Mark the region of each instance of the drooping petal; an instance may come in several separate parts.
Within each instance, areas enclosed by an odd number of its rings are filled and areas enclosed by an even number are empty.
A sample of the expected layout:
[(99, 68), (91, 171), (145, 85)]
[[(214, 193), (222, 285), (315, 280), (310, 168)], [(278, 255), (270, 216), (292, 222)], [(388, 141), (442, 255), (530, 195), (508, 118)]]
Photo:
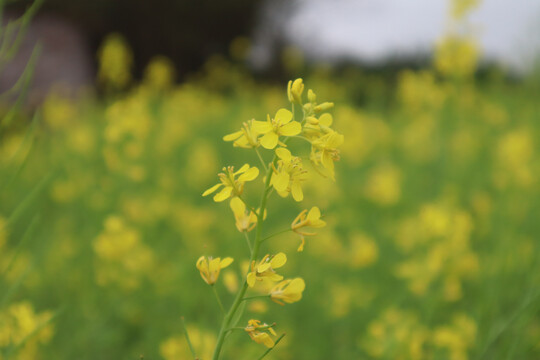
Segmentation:
[(241, 200), (237, 197), (233, 197), (230, 202), (230, 207), (234, 214), (236, 218), (238, 218), (244, 216), (246, 207), (242, 200)]
[(289, 184), (290, 179), (290, 175), (289, 174), (284, 172), (280, 172), (272, 178), (272, 184), (276, 190), (281, 192), (286, 191)]
[(295, 121), (294, 121), (282, 126), (279, 128), (279, 132), (281, 135), (288, 136), (294, 136), (298, 134), (302, 131), (302, 127), (300, 123)]
[(274, 256), (270, 262), (273, 269), (276, 269), (281, 267), (287, 262), (287, 258), (285, 254), (282, 251)]
[(267, 149), (271, 149), (275, 148), (278, 142), (278, 136), (275, 132), (271, 131), (269, 132), (268, 132), (262, 137), (260, 141), (262, 146), (266, 148)]
[(299, 202), (303, 200), (303, 192), (301, 186), (299, 182), (293, 182), (291, 186), (291, 193), (295, 201)]
[(224, 136), (223, 139), (225, 141), (232, 141), (238, 139), (243, 133), (243, 131), (241, 130)]
[(202, 196), (206, 196), (212, 193), (217, 190), (220, 186), (223, 186), (221, 185), (223, 184), (219, 183), (215, 185), (205, 191), (202, 195)]
[(274, 119), (276, 122), (282, 125), (284, 125), (290, 122), (291, 121), (293, 116), (291, 111), (283, 108), (277, 111)]
[(249, 287), (253, 287), (255, 283), (256, 279), (256, 274), (254, 272), (250, 272), (247, 276), (247, 282), (249, 286)]
[(219, 272), (220, 268), (220, 258), (216, 258), (209, 261), (209, 268), (208, 272), (211, 274), (218, 272)]
[(233, 190), (234, 189), (230, 186), (226, 186), (228, 187), (225, 187), (218, 193), (214, 196), (213, 200), (217, 202), (220, 202), (225, 200), (229, 198)]
[(305, 281), (301, 278), (294, 278), (289, 284), (286, 290), (286, 292), (295, 293), (300, 293), (304, 291), (305, 287)]
[(251, 167), (241, 175), (239, 176), (238, 180), (242, 182), (251, 181), (255, 179), (259, 174), (259, 169), (256, 167)]

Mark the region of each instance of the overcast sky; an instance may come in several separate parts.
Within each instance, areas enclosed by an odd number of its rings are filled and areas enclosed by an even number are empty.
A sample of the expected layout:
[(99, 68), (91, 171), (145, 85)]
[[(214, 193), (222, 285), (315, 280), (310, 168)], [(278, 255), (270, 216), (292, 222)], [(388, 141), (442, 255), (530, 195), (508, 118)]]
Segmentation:
[[(277, 16), (284, 21), (274, 31), (283, 31), (289, 40), (304, 49), (310, 58), (321, 59), (343, 56), (353, 57), (368, 61), (378, 61), (390, 55), (409, 56), (419, 52), (430, 52), (435, 42), (446, 31), (448, 24), (448, 0), (298, 0), (295, 8), (285, 10), (277, 7), (270, 1), (266, 26), (279, 23), (273, 20)], [(473, 31), (486, 58), (497, 61), (515, 69), (522, 69), (529, 65), (532, 58), (540, 53), (540, 0), (484, 0), (480, 6), (476, 8), (469, 18)], [(265, 47), (264, 35), (269, 33), (268, 28), (258, 32), (259, 54), (264, 57)]]

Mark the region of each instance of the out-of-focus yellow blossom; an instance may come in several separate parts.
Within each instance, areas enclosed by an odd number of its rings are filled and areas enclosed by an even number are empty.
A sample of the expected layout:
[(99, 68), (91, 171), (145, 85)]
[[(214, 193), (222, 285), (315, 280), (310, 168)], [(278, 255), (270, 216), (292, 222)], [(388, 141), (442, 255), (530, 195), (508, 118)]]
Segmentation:
[(266, 122), (254, 120), (252, 123), (252, 129), (259, 134), (264, 134), (260, 141), (262, 146), (267, 149), (273, 149), (280, 143), (281, 147), (285, 145), (279, 141), (279, 136), (293, 136), (297, 135), (302, 131), (302, 127), (300, 123), (296, 121), (293, 121), (293, 114), (289, 110), (281, 108), (277, 111), (275, 116), (272, 120), (268, 114)]
[(332, 131), (324, 135), (311, 141), (312, 147), (310, 158), (316, 169), (321, 173), (328, 176), (333, 180), (335, 180), (334, 162), (340, 159), (338, 146), (339, 147), (344, 143), (344, 136), (334, 131)]
[(261, 260), (257, 265), (255, 261), (252, 262), (251, 267), (251, 272), (247, 276), (247, 282), (250, 287), (252, 287), (255, 285), (255, 281), (262, 281), (263, 279), (267, 279), (273, 281), (279, 281), (283, 279), (283, 277), (275, 272), (275, 270), (285, 265), (287, 258), (284, 253), (280, 252), (274, 256), (266, 255)]
[(304, 88), (303, 80), (299, 78), (293, 81), (289, 81), (287, 88), (287, 92), (289, 101), (292, 103), (302, 104), (302, 95)]
[(175, 73), (176, 73), (174, 65), (170, 59), (164, 56), (157, 56), (151, 59), (144, 72), (144, 84), (150, 87), (151, 91), (161, 91), (169, 89), (173, 84), (175, 80)]
[[(166, 360), (175, 360), (193, 358), (185, 338), (185, 334), (175, 334), (159, 344), (159, 354)], [(191, 342), (196, 352), (200, 359), (211, 359), (216, 340), (215, 335), (209, 331), (202, 330), (192, 325), (188, 325), (187, 330)]]
[(401, 311), (392, 307), (386, 311), (368, 325), (368, 331), (366, 336), (361, 339), (360, 344), (367, 352), (371, 356), (375, 358), (395, 359), (412, 360), (420, 360), (428, 358), (427, 346), (429, 339), (429, 331), (418, 320), (416, 315), (408, 311)]
[(379, 205), (388, 206), (396, 204), (399, 200), (401, 196), (401, 171), (392, 165), (381, 165), (371, 171), (368, 177), (367, 183), (365, 187), (365, 193), (368, 198)]
[(99, 62), (98, 79), (101, 83), (108, 87), (115, 89), (121, 89), (127, 86), (131, 80), (131, 70), (133, 63), (133, 55), (125, 39), (119, 33), (113, 33), (106, 37), (98, 53)]
[(231, 198), (230, 205), (231, 209), (233, 212), (236, 222), (236, 226), (239, 232), (243, 232), (247, 231), (248, 232), (254, 229), (257, 223), (258, 218), (257, 214), (256, 214), (251, 211), (246, 211), (246, 206), (243, 201), (237, 197)]
[(227, 290), (232, 294), (236, 293), (238, 291), (239, 285), (238, 278), (235, 272), (229, 269), (228, 269), (223, 272), (223, 282)]
[(303, 130), (304, 135), (311, 139), (314, 139), (321, 136), (323, 134), (331, 132), (330, 126), (332, 125), (333, 119), (332, 115), (328, 113), (323, 113), (318, 119), (314, 116), (308, 116), (304, 125)]
[(350, 263), (353, 268), (360, 268), (367, 267), (371, 265), (377, 261), (379, 251), (376, 242), (370, 237), (364, 234), (356, 234), (351, 237), (350, 246)]
[(42, 115), (45, 123), (55, 129), (65, 128), (70, 124), (76, 123), (78, 121), (77, 114), (77, 107), (74, 101), (62, 96), (57, 92), (51, 92), (45, 100), (42, 106)]
[(281, 305), (284, 305), (284, 303), (293, 303), (298, 301), (302, 299), (302, 294), (305, 288), (305, 281), (301, 278), (295, 278), (282, 281), (273, 287), (270, 292), (270, 296), (273, 301)]
[(15, 359), (36, 359), (40, 357), (38, 355), (39, 345), (48, 343), (52, 338), (54, 331), (54, 326), (50, 323), (53, 316), (51, 312), (47, 311), (36, 313), (32, 305), (26, 301), (16, 303), (12, 304), (0, 311), (0, 359), (2, 359), (2, 350), (20, 347), (15, 354)]
[(448, 36), (438, 43), (436, 49), (435, 54), (434, 65), (438, 72), (445, 76), (462, 78), (472, 76), (476, 70), (479, 54), (477, 45), (473, 40), (465, 38), (453, 36)]
[(105, 221), (105, 228), (103, 232), (97, 236), (93, 243), (94, 250), (99, 257), (99, 261), (96, 267), (96, 275), (97, 281), (100, 285), (117, 284), (128, 290), (139, 287), (141, 277), (149, 273), (154, 264), (154, 254), (145, 244), (141, 242), (139, 232), (127, 226), (122, 218), (117, 216), (109, 216)]
[(480, 0), (453, 0), (449, 3), (451, 3), (451, 15), (455, 20), (459, 20), (461, 19), (474, 8), (477, 7), (480, 2)]
[(253, 123), (256, 121), (253, 119), (247, 121), (243, 123), (242, 129), (238, 131), (224, 136), (223, 139), (225, 141), (233, 141), (233, 146), (237, 147), (246, 148), (255, 148), (259, 147), (260, 143), (258, 137), (260, 134), (253, 129)]
[(232, 257), (226, 257), (222, 261), (220, 257), (216, 258), (202, 256), (197, 260), (196, 267), (200, 272), (201, 276), (206, 283), (210, 285), (214, 285), (218, 279), (221, 269), (228, 267), (234, 260)]
[(254, 300), (249, 303), (248, 308), (249, 311), (261, 314), (266, 313), (268, 310), (268, 306), (267, 302), (259, 300)]
[(274, 173), (271, 179), (271, 184), (280, 196), (285, 197), (290, 193), (291, 193), (295, 201), (302, 201), (303, 199), (302, 183), (307, 180), (307, 171), (303, 169), (301, 160), (299, 157), (293, 156), (289, 150), (284, 148), (279, 148), (275, 150), (279, 159), (277, 163), (277, 168), (274, 168)]
[(477, 331), (477, 326), (473, 319), (465, 314), (459, 314), (454, 316), (453, 320), (451, 325), (440, 326), (435, 329), (433, 335), (433, 342), (436, 347), (443, 348), (448, 351), (449, 358), (457, 360), (469, 360), (468, 351), (475, 343)]
[(440, 109), (445, 99), (446, 95), (443, 87), (437, 83), (435, 76), (432, 71), (421, 71), (415, 72), (406, 70), (400, 73), (398, 80), (398, 96), (405, 109), (413, 113), (417, 113), (420, 111), (431, 111)]
[[(204, 192), (201, 196), (206, 196), (216, 191), (219, 187), (223, 186), (222, 190), (213, 197), (214, 201), (219, 202), (226, 200), (231, 196), (238, 196), (242, 195), (245, 182), (252, 181), (256, 179), (259, 173), (258, 168), (249, 166), (248, 164), (244, 164), (238, 171), (234, 172), (234, 166), (223, 168), (224, 173), (219, 173), (218, 176), (221, 182), (213, 186)], [(237, 180), (236, 178), (235, 177), (240, 174)]]
[(266, 347), (271, 348), (275, 345), (274, 341), (270, 335), (277, 336), (276, 332), (272, 328), (273, 325), (269, 325), (258, 320), (250, 319), (247, 326), (246, 325), (245, 330), (251, 338), (254, 341), (259, 344), (264, 344)]
[(305, 209), (294, 219), (291, 225), (291, 229), (301, 237), (301, 243), (297, 250), (302, 252), (305, 244), (305, 236), (313, 236), (317, 233), (306, 231), (305, 227), (320, 228), (326, 226), (326, 222), (320, 219), (321, 215), (320, 211), (318, 207), (312, 207), (309, 211)]
[(495, 175), (495, 182), (500, 187), (504, 187), (512, 183), (521, 186), (526, 187), (532, 185), (535, 181), (531, 164), (534, 157), (535, 149), (534, 143), (531, 136), (531, 132), (526, 129), (517, 129), (504, 134), (497, 143), (496, 154), (497, 161)]

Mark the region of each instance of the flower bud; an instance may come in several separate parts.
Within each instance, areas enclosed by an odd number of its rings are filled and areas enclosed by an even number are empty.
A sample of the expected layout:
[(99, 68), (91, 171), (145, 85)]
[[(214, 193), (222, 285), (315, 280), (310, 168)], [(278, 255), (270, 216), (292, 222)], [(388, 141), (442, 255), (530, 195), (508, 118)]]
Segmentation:
[(326, 111), (334, 107), (334, 103), (330, 102), (325, 102), (316, 106), (315, 106), (314, 110), (315, 112), (319, 112)]
[[(301, 78), (297, 78), (292, 84), (290, 88), (290, 91), (288, 91), (288, 95), (290, 92), (289, 99), (291, 102), (295, 102), (299, 104), (302, 104), (302, 100), (301, 98), (304, 88), (303, 80)], [(292, 101), (291, 99), (292, 96)]]
[(307, 95), (309, 101), (313, 103), (316, 101), (316, 94), (310, 89), (309, 88)]
[(319, 124), (319, 120), (316, 118), (312, 116), (310, 116), (306, 118), (307, 123), (314, 125), (318, 125)]

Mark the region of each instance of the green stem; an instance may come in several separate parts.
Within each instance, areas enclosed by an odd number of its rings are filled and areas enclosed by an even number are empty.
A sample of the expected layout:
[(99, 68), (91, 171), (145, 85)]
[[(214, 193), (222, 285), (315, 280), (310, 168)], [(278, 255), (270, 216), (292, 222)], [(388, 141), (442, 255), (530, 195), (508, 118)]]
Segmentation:
[(189, 336), (185, 322), (185, 320), (183, 316), (181, 318), (182, 326), (183, 324), (184, 334), (190, 350), (194, 359), (197, 359), (197, 357), (193, 346), (189, 337)]
[(264, 161), (258, 149), (259, 148), (254, 148), (259, 159), (262, 165), (265, 170), (266, 173), (268, 170), (268, 169), (265, 162)]
[[(231, 307), (228, 313), (226, 314), (219, 332), (212, 359), (214, 360), (218, 360), (228, 329), (233, 318), (242, 302), (248, 287), (247, 279), (237, 294)], [(270, 182), (272, 175), (272, 167), (270, 166), (267, 170), (263, 194), (261, 198), (256, 229), (255, 241), (252, 253), (251, 252), (250, 264), (258, 258), (261, 242), (262, 225), (264, 221), (264, 214), (266, 207), (269, 193), (271, 189)], [(275, 164), (277, 161), (277, 155), (275, 154), (271, 164)]]
[(269, 353), (275, 348), (285, 335), (285, 333), (283, 333), (275, 342), (274, 346), (266, 350), (261, 357), (258, 358), (258, 360), (261, 360)]
[(247, 232), (248, 231), (245, 231), (243, 232), (248, 246), (250, 251), (250, 255), (251, 255), (253, 251), (252, 249), (251, 242), (249, 238), (249, 236)]
[(223, 313), (224, 314), (225, 314), (225, 310), (218, 293), (214, 285), (211, 286), (216, 298), (220, 308)]

